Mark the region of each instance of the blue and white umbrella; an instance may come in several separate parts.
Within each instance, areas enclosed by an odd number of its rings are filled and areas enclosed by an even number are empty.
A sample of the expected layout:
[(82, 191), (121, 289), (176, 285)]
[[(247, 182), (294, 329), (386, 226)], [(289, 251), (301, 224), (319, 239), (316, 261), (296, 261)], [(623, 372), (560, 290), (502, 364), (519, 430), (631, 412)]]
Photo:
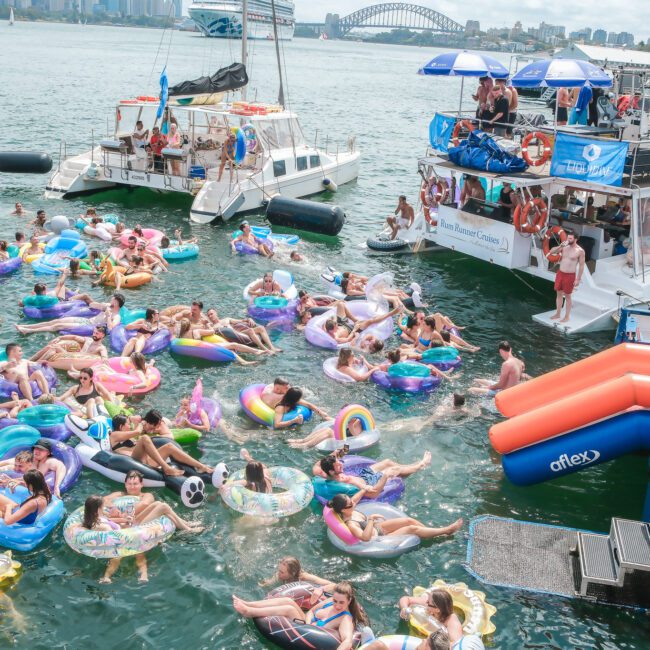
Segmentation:
[(462, 102), (465, 77), (483, 77), (488, 76), (499, 79), (509, 77), (509, 70), (500, 62), (494, 58), (483, 54), (464, 51), (459, 52), (455, 51), (441, 54), (435, 57), (424, 66), (418, 70), (418, 74), (425, 75), (448, 76), (461, 76), (461, 87), (458, 113), (459, 119), (462, 111)]
[(585, 60), (555, 58), (535, 61), (527, 65), (514, 75), (511, 80), (512, 85), (516, 87), (551, 87), (555, 88), (566, 87), (580, 87), (586, 84), (599, 87), (609, 87), (613, 84), (611, 77), (601, 68)]
[(418, 74), (427, 75), (462, 76), (476, 77), (487, 76), (494, 78), (508, 78), (509, 70), (495, 58), (479, 53), (463, 51), (459, 52), (449, 52), (438, 55), (418, 70)]

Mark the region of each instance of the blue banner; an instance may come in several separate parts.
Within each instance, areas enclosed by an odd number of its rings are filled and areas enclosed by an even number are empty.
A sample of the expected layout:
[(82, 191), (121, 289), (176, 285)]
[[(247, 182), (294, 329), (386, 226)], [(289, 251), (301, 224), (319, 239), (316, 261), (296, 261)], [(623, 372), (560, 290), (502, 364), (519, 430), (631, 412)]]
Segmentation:
[(621, 186), (623, 172), (628, 148), (628, 144), (616, 141), (591, 140), (558, 132), (555, 142), (551, 164), (550, 175), (566, 178), (615, 186)]
[(446, 152), (451, 138), (456, 121), (455, 119), (436, 113), (430, 124), (429, 130), (430, 138), (430, 143), (432, 147), (438, 150)]
[(156, 117), (156, 121), (157, 120), (161, 119), (168, 99), (168, 80), (166, 72), (166, 65), (161, 73), (160, 80), (160, 101)]

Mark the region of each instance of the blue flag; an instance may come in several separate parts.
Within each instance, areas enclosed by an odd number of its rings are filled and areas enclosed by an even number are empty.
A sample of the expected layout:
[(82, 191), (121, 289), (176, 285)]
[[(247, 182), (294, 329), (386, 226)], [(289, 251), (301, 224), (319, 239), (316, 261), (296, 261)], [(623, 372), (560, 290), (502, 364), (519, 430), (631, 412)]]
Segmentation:
[(161, 73), (160, 80), (160, 103), (157, 112), (156, 116), (156, 120), (161, 119), (167, 102), (168, 96), (168, 79), (166, 73), (166, 65)]
[(446, 152), (456, 123), (454, 119), (440, 114), (436, 113), (429, 126), (430, 143), (432, 147), (440, 151)]
[(558, 132), (555, 142), (551, 164), (550, 175), (606, 185), (621, 186), (622, 179), (628, 147), (627, 143), (615, 141), (592, 140), (587, 138), (578, 137)]

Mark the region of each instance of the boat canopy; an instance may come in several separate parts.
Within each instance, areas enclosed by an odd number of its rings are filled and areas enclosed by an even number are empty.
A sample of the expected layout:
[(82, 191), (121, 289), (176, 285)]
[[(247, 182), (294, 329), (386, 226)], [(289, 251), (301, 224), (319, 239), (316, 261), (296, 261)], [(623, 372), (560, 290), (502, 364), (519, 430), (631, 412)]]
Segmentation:
[(185, 81), (170, 87), (168, 93), (170, 97), (219, 93), (236, 90), (245, 86), (249, 83), (245, 65), (241, 63), (234, 63), (229, 66), (221, 69), (211, 76), (203, 76), (191, 81)]

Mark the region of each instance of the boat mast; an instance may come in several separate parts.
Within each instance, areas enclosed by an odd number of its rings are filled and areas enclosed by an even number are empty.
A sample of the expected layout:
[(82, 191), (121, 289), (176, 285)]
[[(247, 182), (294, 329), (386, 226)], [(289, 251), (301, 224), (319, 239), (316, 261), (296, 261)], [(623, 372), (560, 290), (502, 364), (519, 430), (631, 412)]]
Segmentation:
[[(242, 5), (242, 56), (242, 63), (246, 68), (247, 62), (248, 19), (248, 0), (243, 0)], [(244, 86), (241, 91), (241, 96), (242, 100), (246, 101), (246, 86)]]
[(271, 0), (272, 14), (274, 34), (275, 45), (279, 76), (279, 89), (278, 104), (284, 108), (285, 103), (284, 100), (284, 92), (281, 61), (280, 56), (280, 50), (276, 14), (275, 0)]

